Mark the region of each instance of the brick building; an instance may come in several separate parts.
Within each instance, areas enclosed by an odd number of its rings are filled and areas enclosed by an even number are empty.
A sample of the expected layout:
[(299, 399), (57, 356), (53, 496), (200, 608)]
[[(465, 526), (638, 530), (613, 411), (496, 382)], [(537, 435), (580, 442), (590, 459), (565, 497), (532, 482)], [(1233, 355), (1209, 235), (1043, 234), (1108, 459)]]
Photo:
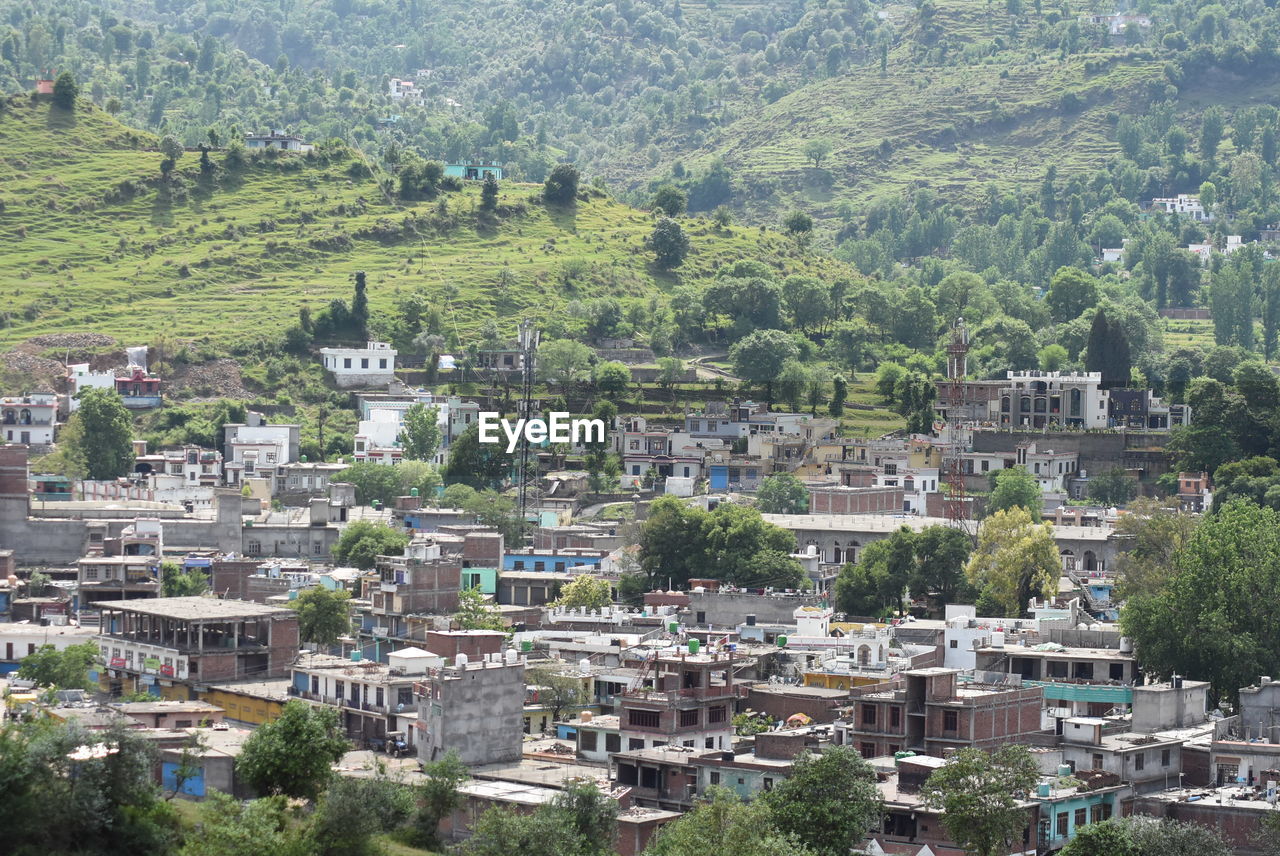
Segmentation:
[(622, 741), (627, 750), (640, 750), (663, 744), (702, 751), (715, 749), (726, 750), (731, 747), (733, 736), (732, 720), (738, 688), (735, 684), (733, 674), (736, 661), (732, 656), (684, 654), (659, 656), (646, 664), (639, 679), (640, 685), (624, 692), (619, 702)]
[(835, 743), (852, 746), (867, 758), (889, 755), (905, 750), (940, 756), (947, 750), (972, 747), (992, 750), (1038, 731), (1043, 700), (1041, 687), (1020, 688), (958, 682), (959, 671), (940, 667), (904, 671), (887, 687), (883, 684), (854, 688), (846, 715), (835, 723)]
[(858, 486), (832, 486), (810, 488), (810, 513), (852, 514), (867, 513), (897, 513), (903, 511), (905, 491), (900, 487)]
[(203, 597), (176, 597), (103, 603), (98, 641), (107, 668), (106, 679), (111, 690), (129, 691), (158, 684), (161, 696), (190, 699), (193, 686), (219, 681), (284, 677), (299, 651), (297, 614), (292, 610), (246, 602)]

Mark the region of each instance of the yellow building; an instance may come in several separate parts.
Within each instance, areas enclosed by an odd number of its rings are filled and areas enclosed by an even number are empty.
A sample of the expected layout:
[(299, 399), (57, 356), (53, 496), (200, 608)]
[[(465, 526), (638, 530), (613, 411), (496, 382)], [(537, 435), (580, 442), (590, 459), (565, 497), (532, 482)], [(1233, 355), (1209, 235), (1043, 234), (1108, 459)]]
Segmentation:
[(199, 699), (223, 708), (227, 719), (255, 725), (275, 720), (282, 714), (284, 706), (289, 699), (287, 691), (288, 681), (284, 679), (264, 681), (242, 682), (212, 686), (200, 692)]

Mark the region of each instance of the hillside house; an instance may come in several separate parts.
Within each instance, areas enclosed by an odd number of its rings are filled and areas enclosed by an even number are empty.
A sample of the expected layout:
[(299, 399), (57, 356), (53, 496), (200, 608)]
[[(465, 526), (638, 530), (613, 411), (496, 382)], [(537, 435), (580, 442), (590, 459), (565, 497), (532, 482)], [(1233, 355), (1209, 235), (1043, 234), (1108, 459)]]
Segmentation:
[(332, 373), (335, 383), (341, 388), (365, 387), (385, 385), (393, 382), (397, 352), (389, 343), (370, 341), (362, 348), (350, 348), (332, 347), (320, 349), (325, 369)]
[(1174, 197), (1160, 198), (1152, 198), (1150, 208), (1166, 213), (1187, 216), (1196, 221), (1209, 221), (1214, 218), (1206, 211), (1198, 195), (1180, 194)]
[(445, 177), (455, 177), (463, 180), (482, 181), (491, 176), (496, 180), (501, 181), (503, 177), (503, 170), (501, 166), (490, 162), (468, 161), (469, 162), (446, 164), (444, 172)]
[(114, 382), (115, 390), (121, 397), (126, 408), (133, 409), (149, 409), (158, 407), (162, 404), (161, 387), (162, 379), (148, 373), (144, 367), (135, 365), (129, 367), (129, 374), (123, 377), (116, 377)]
[(51, 445), (54, 440), (58, 402), (55, 394), (48, 392), (38, 392), (20, 396), (7, 396), (0, 399), (0, 422), (3, 426), (4, 438), (6, 442), (36, 445)]
[(311, 144), (306, 143), (301, 136), (277, 129), (272, 129), (264, 133), (251, 133), (245, 135), (245, 146), (250, 150), (273, 150), (305, 153), (310, 151), (315, 147)]
[(68, 411), (73, 412), (79, 408), (79, 396), (82, 391), (92, 388), (105, 389), (116, 389), (116, 377), (114, 371), (107, 371), (97, 372), (91, 371), (89, 363), (68, 364), (66, 378), (68, 394)]
[(388, 94), (392, 101), (416, 105), (422, 105), (425, 100), (425, 94), (413, 81), (399, 78), (391, 78), (388, 82)]

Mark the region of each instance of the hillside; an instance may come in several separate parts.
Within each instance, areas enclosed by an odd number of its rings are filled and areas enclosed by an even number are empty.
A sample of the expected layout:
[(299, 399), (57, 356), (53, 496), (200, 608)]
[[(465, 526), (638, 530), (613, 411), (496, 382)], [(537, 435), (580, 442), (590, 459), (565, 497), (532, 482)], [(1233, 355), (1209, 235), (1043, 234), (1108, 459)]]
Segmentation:
[(72, 116), (24, 96), (9, 99), (0, 117), (0, 238), (8, 248), (0, 257), (5, 305), (0, 343), (11, 345), (42, 333), (97, 332), (130, 342), (160, 335), (221, 346), (277, 339), (305, 303), (317, 311), (333, 299), (350, 295), (350, 275), (367, 270), (374, 319), (416, 291), (446, 314), (446, 330), (465, 338), (492, 317), (508, 332), (524, 314), (545, 320), (563, 314), (566, 304), (604, 295), (646, 300), (709, 277), (720, 265), (745, 258), (760, 259), (779, 271), (810, 273), (828, 278), (849, 273), (840, 263), (804, 252), (783, 235), (739, 226), (723, 230), (700, 218), (683, 220), (692, 248), (687, 262), (673, 273), (656, 270), (642, 243), (653, 227), (652, 217), (594, 193), (567, 209), (547, 208), (539, 198), (540, 187), (503, 183), (498, 219), (480, 218), (476, 186), (423, 202), (401, 203), (385, 195), (357, 155), (340, 146), (320, 156), (281, 156), (227, 168), (225, 153), (214, 152), (215, 173), (202, 175), (197, 151), (184, 154), (171, 179), (162, 179), (153, 137), (130, 131), (96, 109), (84, 105)]

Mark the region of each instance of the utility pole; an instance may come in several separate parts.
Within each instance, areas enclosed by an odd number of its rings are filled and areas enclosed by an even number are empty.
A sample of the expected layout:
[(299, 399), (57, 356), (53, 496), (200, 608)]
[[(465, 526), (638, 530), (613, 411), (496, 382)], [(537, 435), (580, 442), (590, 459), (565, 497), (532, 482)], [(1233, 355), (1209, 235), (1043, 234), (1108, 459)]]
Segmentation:
[[(535, 378), (535, 360), (540, 334), (534, 327), (532, 320), (526, 318), (521, 322), (518, 341), (521, 354), (522, 383), (518, 417), (527, 421), (532, 416), (533, 396), (533, 389)], [(528, 483), (527, 472), (527, 465), (529, 453), (529, 445), (526, 434), (522, 431), (520, 437), (517, 471), (518, 497), (518, 511), (522, 532), (526, 521)]]

